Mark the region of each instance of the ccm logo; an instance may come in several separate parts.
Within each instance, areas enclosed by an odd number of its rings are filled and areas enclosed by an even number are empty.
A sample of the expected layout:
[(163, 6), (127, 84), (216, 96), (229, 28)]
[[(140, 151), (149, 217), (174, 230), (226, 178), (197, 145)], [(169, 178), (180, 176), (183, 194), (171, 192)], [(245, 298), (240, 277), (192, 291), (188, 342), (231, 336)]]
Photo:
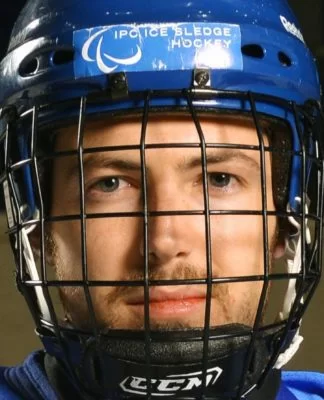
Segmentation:
[[(187, 392), (199, 387), (202, 385), (202, 371), (192, 373), (177, 375), (169, 375), (162, 379), (151, 379), (152, 389), (152, 396), (173, 396), (179, 392)], [(120, 383), (120, 387), (126, 392), (130, 393), (139, 394), (145, 396), (147, 393), (147, 389), (146, 378), (133, 376), (129, 376)], [(208, 370), (207, 369), (206, 386), (213, 386), (219, 378), (223, 371), (220, 367), (216, 367)]]

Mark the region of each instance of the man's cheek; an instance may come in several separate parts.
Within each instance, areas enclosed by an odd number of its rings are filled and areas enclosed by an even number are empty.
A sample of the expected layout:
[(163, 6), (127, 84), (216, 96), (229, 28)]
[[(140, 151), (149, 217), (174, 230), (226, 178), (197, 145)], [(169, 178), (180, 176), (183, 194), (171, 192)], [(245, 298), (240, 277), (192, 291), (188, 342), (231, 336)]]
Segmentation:
[(240, 236), (234, 234), (230, 236), (223, 237), (213, 240), (212, 253), (214, 264), (217, 269), (217, 275), (226, 276), (243, 276), (254, 275), (258, 273), (262, 270), (264, 253), (263, 246), (260, 236), (256, 237), (252, 235)]

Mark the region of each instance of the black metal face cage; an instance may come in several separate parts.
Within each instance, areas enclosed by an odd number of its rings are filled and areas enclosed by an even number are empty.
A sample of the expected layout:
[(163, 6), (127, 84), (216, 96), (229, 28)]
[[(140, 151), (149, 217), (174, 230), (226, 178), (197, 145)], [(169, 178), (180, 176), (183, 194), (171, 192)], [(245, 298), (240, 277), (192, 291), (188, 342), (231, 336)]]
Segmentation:
[[(319, 105), (314, 102), (301, 107), (294, 103), (259, 94), (205, 90), (188, 90), (179, 92), (147, 92), (134, 95), (145, 103), (141, 113), (142, 125), (140, 143), (136, 146), (117, 146), (106, 148), (87, 149), (83, 147), (84, 126), (89, 107), (99, 99), (90, 97), (57, 104), (35, 106), (22, 113), (14, 107), (2, 108), (1, 119), (4, 128), (0, 138), (1, 152), (1, 184), (4, 189), (9, 227), (8, 231), (17, 266), (16, 273), (17, 284), (27, 302), (47, 351), (62, 360), (86, 397), (86, 393), (100, 394), (109, 398), (155, 398), (166, 385), (164, 378), (168, 380), (168, 396), (181, 399), (214, 398), (239, 399), (253, 388), (261, 385), (278, 358), (290, 345), (320, 278), (322, 259), (323, 175), (323, 150), (321, 132), (324, 120)], [(146, 152), (148, 148), (164, 148), (165, 144), (146, 145), (146, 129), (153, 107), (154, 99), (176, 96), (187, 104), (178, 107), (191, 116), (199, 137), (199, 143), (168, 144), (167, 147), (184, 148), (196, 147), (201, 150), (204, 209), (193, 211), (149, 211), (148, 204), (146, 166)], [(151, 281), (149, 277), (149, 230), (150, 218), (169, 214), (203, 215), (205, 223), (206, 261), (207, 266), (205, 279)], [(143, 210), (136, 213), (87, 214), (85, 206), (83, 156), (89, 152), (123, 150), (132, 148), (140, 152)], [(88, 279), (86, 220), (93, 218), (117, 218), (121, 216), (142, 218), (144, 249), (143, 281), (92, 281)], [(208, 191), (207, 152), (209, 147), (259, 150), (261, 171), (260, 181), (262, 210), (215, 210), (210, 208)], [(211, 215), (248, 215), (258, 215), (262, 218), (264, 247), (264, 274), (255, 276), (213, 278), (212, 255), (210, 220)], [(150, 328), (150, 309), (149, 304), (150, 286), (171, 285), (206, 285), (206, 301), (204, 326), (198, 329), (169, 332), (155, 331)], [(115, 287), (128, 285), (144, 287), (145, 331), (112, 330), (103, 334), (97, 324), (90, 291), (92, 287), (103, 286)], [(254, 121), (259, 146), (247, 146), (225, 143), (206, 143), (200, 122), (199, 112), (234, 112), (224, 108), (197, 107), (196, 102), (211, 99), (223, 100), (235, 99), (249, 104), (249, 116)], [(212, 286), (223, 283), (261, 281), (263, 286), (253, 327), (245, 329), (210, 326)], [(80, 212), (76, 215), (51, 216), (45, 201), (42, 185), (42, 172), (44, 161), (73, 154), (78, 160), (80, 192)], [(79, 281), (52, 279), (47, 262), (45, 242), (46, 225), (50, 222), (76, 220), (80, 222), (82, 265), (83, 280)], [(267, 210), (267, 192), (265, 162), (266, 152), (281, 153), (291, 161), (293, 157), (300, 159), (300, 205), (297, 210), (286, 208), (287, 204), (273, 211)], [(270, 214), (285, 221), (292, 217), (300, 224), (300, 269), (296, 271), (272, 272), (269, 253), (268, 218)], [(297, 131), (300, 150), (287, 149), (265, 144), (256, 105), (257, 101), (284, 108), (293, 115)], [(42, 117), (56, 110), (63, 111), (74, 109), (77, 120), (77, 149), (58, 152), (49, 146), (46, 151), (38, 146), (42, 130)], [(91, 333), (67, 325), (59, 319), (51, 290), (63, 287), (83, 287), (91, 321)], [(284, 319), (262, 327), (263, 313), (270, 285), (275, 281), (295, 282), (295, 291), (289, 312)], [(39, 232), (39, 257), (38, 276), (34, 276), (26, 259), (29, 255), (26, 245), (26, 233), (36, 226)], [(184, 351), (199, 354), (198, 361), (187, 356), (182, 360), (172, 360), (171, 354), (177, 354), (174, 343), (178, 343)], [(275, 175), (290, 174), (286, 164), (281, 170), (276, 168)], [(156, 354), (160, 347), (166, 359), (165, 366)], [(184, 376), (192, 376), (200, 382), (182, 382)], [(123, 352), (128, 342), (132, 343), (132, 350)], [(215, 371), (224, 377), (210, 378)], [(218, 353), (213, 353), (214, 345), (219, 342)], [(114, 379), (111, 367), (119, 371)], [(312, 239), (307, 241), (311, 223)], [(47, 305), (40, 306), (40, 295)], [(267, 349), (258, 355), (256, 349), (261, 348)], [(262, 360), (256, 368), (255, 361), (258, 357)], [(214, 365), (223, 365), (221, 373)], [(100, 99), (102, 105), (112, 100)], [(89, 357), (91, 366), (84, 367)], [(26, 145), (20, 145), (22, 136)], [(125, 115), (134, 110), (124, 110)], [(127, 356), (133, 359), (127, 364)], [(178, 378), (170, 384), (173, 376)], [(167, 348), (170, 343), (171, 353)]]

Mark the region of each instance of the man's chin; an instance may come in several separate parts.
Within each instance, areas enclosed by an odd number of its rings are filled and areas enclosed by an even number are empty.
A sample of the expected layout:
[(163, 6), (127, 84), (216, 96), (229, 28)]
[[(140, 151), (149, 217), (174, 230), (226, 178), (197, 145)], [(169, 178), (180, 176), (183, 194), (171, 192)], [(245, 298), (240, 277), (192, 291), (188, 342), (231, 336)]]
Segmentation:
[[(203, 321), (195, 322), (196, 321), (176, 320), (156, 320), (152, 319), (149, 323), (149, 330), (153, 332), (162, 332), (198, 330), (203, 330), (205, 326)], [(130, 320), (119, 321), (114, 323), (111, 321), (97, 321), (99, 329), (97, 331), (101, 334), (110, 334), (115, 331), (131, 331), (144, 332), (147, 328), (143, 319), (137, 320), (132, 319)], [(80, 321), (70, 322), (65, 327), (74, 328), (85, 333), (92, 334), (94, 331), (94, 326), (88, 321), (84, 319), (82, 323)], [(234, 321), (226, 321), (223, 319), (216, 321), (211, 321), (209, 325), (209, 329), (216, 330), (221, 327), (232, 325), (252, 327), (252, 324), (248, 323), (244, 323), (241, 321), (236, 322)]]

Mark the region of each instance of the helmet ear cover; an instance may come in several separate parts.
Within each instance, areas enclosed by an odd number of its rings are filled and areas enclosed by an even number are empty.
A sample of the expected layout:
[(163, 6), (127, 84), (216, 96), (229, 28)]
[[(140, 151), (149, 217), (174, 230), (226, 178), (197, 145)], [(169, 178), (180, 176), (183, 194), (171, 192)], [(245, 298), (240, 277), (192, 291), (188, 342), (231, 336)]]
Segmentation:
[(268, 139), (269, 143), (269, 150), (271, 153), (272, 177), (272, 183), (273, 197), (276, 210), (281, 211), (285, 211), (288, 203), (289, 181), (291, 163), (292, 149), (292, 136), (290, 127), (286, 122), (277, 120), (266, 121), (262, 130)]

